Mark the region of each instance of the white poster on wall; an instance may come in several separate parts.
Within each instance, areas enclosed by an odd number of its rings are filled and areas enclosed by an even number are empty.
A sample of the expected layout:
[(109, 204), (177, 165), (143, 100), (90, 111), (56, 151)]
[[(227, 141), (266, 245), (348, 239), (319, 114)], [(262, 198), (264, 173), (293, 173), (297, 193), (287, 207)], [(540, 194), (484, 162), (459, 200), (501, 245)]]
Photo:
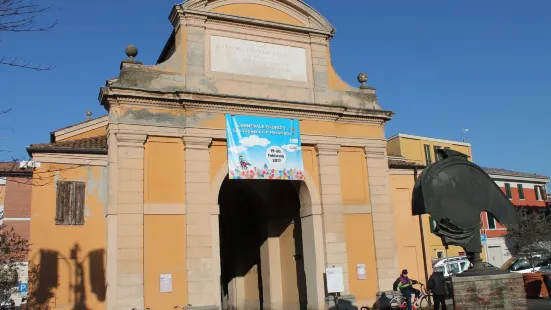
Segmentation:
[(172, 293), (172, 275), (170, 274), (161, 274), (160, 277), (160, 292), (163, 293)]
[(360, 280), (366, 280), (366, 265), (364, 264), (357, 264), (357, 279)]
[(343, 272), (342, 267), (334, 267), (332, 268), (326, 268), (327, 292), (330, 293), (340, 293), (344, 292), (344, 285)]

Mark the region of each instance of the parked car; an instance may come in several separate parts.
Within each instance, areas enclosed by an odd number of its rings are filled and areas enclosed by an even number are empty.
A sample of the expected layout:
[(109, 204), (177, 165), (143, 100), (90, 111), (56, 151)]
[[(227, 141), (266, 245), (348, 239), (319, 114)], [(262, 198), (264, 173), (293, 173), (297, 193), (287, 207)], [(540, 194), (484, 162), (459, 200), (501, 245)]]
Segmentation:
[[(433, 270), (443, 272), (445, 277), (449, 277), (454, 274), (458, 274), (463, 272), (467, 270), (471, 267), (471, 263), (469, 261), (466, 256), (458, 256), (452, 257), (446, 259), (442, 259), (436, 262), (433, 266)], [(486, 268), (496, 269), (500, 269), (499, 268), (487, 262), (482, 262)]]
[(434, 264), (433, 269), (434, 271), (443, 273), (445, 277), (449, 277), (454, 274), (462, 273), (470, 267), (470, 263), (466, 256), (457, 256), (439, 260)]
[(508, 270), (512, 272), (519, 273), (526, 273), (537, 272), (543, 267), (547, 267), (551, 266), (551, 258), (545, 258), (540, 255), (535, 255), (531, 258), (525, 256), (523, 257), (512, 257), (503, 264), (500, 268), (502, 270)]

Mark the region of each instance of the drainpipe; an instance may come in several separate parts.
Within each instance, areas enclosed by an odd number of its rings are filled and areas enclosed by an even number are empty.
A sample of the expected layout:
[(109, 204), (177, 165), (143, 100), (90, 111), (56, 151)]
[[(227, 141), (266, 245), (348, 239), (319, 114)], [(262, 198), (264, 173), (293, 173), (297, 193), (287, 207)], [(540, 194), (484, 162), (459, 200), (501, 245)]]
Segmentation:
[[(426, 250), (423, 225), (422, 215), (419, 215), (419, 224), (421, 237), (421, 241), (423, 257), (423, 261), (425, 276), (425, 284), (428, 284), (428, 278), (429, 280), (428, 272), (427, 259), (426, 254)], [(418, 170), (416, 166), (414, 168), (414, 182), (418, 181), (417, 180), (418, 174)], [(430, 306), (432, 303), (429, 294), (428, 298), (429, 304)]]

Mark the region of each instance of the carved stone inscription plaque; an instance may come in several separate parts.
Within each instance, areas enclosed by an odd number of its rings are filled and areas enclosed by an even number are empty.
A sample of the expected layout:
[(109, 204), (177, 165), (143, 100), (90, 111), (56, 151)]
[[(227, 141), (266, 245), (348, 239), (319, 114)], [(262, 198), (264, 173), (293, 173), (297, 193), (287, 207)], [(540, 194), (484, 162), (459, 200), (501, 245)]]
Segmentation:
[(307, 82), (307, 71), (306, 50), (302, 48), (265, 43), (224, 37), (211, 36), (211, 71), (261, 77), (287, 80)]

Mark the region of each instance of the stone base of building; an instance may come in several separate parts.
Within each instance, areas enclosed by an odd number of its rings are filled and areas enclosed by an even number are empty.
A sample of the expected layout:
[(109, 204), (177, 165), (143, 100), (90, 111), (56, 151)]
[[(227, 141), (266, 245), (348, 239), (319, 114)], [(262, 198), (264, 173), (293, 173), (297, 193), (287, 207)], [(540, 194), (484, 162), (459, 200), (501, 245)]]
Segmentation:
[(357, 310), (358, 308), (356, 305), (356, 300), (354, 296), (349, 295), (343, 296), (338, 296), (337, 298), (338, 306), (337, 308), (337, 304), (333, 295), (329, 296), (328, 295), (325, 299), (327, 309), (351, 310)]
[(461, 310), (484, 309), (491, 310), (496, 309), (527, 310), (527, 301), (525, 294), (523, 278), (521, 274), (510, 273), (508, 274), (460, 277), (453, 276), (452, 279), (456, 310)]

